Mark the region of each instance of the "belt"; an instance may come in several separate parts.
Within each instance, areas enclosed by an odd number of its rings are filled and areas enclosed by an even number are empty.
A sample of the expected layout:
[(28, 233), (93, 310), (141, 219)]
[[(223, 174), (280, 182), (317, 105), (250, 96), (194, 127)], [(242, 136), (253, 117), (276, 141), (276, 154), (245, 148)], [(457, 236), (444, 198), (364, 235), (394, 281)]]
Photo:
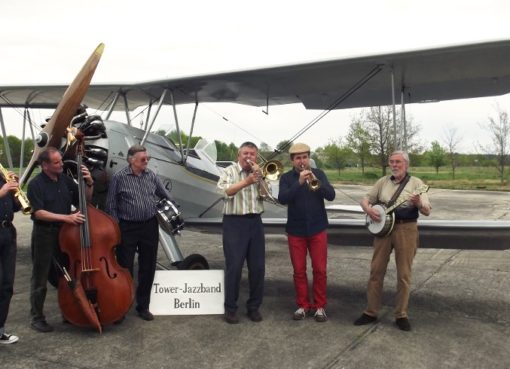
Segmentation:
[(2, 220), (0, 223), (0, 228), (8, 228), (12, 226), (12, 222), (7, 220)]
[(414, 223), (418, 221), (417, 220), (416, 218), (413, 219), (395, 219), (395, 224)]
[(152, 217), (146, 220), (136, 221), (131, 220), (119, 219), (119, 224), (120, 222), (124, 223), (133, 224), (139, 225), (148, 223), (154, 220), (155, 218), (155, 216)]
[(62, 224), (63, 223), (57, 223), (41, 221), (34, 221), (34, 223), (35, 225), (47, 228), (60, 228)]

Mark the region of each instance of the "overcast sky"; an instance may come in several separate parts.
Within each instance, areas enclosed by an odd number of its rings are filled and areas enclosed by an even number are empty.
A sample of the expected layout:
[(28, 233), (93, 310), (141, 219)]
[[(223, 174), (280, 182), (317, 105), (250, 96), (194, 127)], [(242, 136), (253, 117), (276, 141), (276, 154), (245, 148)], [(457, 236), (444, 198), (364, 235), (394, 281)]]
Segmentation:
[[(261, 0), (253, 1), (85, 0), (19, 0), (3, 1), (0, 7), (1, 32), (0, 41), (0, 85), (66, 84), (71, 81), (97, 44), (104, 41), (106, 48), (92, 83), (119, 82), (136, 82), (305, 62), (496, 40), (510, 39), (510, 2), (502, 0), (486, 1), (414, 1), (410, 0), (336, 1)], [(262, 113), (260, 108), (236, 107), (231, 104), (207, 104), (199, 108), (195, 133), (210, 138), (238, 144), (247, 139), (274, 145), (292, 136), (321, 112), (307, 111), (301, 106), (271, 107), (269, 117)], [(424, 144), (444, 139), (444, 127), (456, 127), (463, 139), (459, 149), (472, 152), (477, 142), (485, 143), (487, 134), (480, 126), (488, 121), (488, 117), (495, 114), (496, 103), (504, 110), (510, 110), (510, 96), (409, 105), (405, 113), (421, 126)], [(315, 148), (346, 134), (351, 119), (359, 110), (346, 110), (332, 113), (299, 139)], [(20, 113), (3, 110), (8, 134), (20, 135)], [(168, 129), (173, 125), (172, 115), (166, 112), (158, 122), (161, 128)], [(190, 119), (189, 109), (183, 106), (181, 124), (188, 128)], [(35, 114), (35, 121), (42, 121), (47, 112)]]

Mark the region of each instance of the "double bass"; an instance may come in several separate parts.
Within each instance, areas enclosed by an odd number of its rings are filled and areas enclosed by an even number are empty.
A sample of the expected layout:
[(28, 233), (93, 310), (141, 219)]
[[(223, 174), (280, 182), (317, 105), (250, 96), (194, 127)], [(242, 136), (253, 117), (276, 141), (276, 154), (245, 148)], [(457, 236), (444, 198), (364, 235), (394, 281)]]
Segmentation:
[(81, 170), (83, 151), (83, 135), (78, 129), (76, 136), (78, 145), (77, 156), (77, 167), (79, 198), (78, 210), (84, 215), (85, 220), (81, 225), (65, 224), (61, 227), (59, 235), (59, 243), (62, 252), (67, 255), (69, 261), (67, 270), (63, 267), (64, 275), (59, 281), (58, 292), (58, 301), (63, 317), (72, 324), (81, 327), (96, 327), (101, 333), (101, 327), (111, 324), (123, 318), (129, 310), (134, 300), (134, 285), (130, 272), (118, 264), (115, 257), (114, 249), (120, 242), (120, 230), (116, 221), (104, 212), (87, 203), (85, 184)]

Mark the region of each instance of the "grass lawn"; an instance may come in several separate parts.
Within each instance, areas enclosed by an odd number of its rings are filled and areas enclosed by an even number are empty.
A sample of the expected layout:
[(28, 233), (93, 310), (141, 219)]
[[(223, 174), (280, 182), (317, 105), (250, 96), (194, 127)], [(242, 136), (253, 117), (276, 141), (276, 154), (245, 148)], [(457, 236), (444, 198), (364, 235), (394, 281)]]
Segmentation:
[[(506, 173), (505, 180), (502, 184), (496, 169), (492, 167), (457, 167), (455, 173), (455, 179), (453, 179), (451, 168), (441, 167), (436, 175), (435, 167), (411, 167), (409, 171), (411, 175), (414, 175), (420, 178), (429, 185), (436, 188), (474, 190), (479, 189), (501, 191), (510, 191), (510, 176)], [(366, 169), (363, 175), (360, 168), (345, 168), (339, 173), (335, 170), (325, 170), (329, 180), (334, 183), (349, 184), (361, 184), (370, 185), (383, 175), (380, 168), (370, 167)], [(391, 174), (388, 168), (386, 174)]]

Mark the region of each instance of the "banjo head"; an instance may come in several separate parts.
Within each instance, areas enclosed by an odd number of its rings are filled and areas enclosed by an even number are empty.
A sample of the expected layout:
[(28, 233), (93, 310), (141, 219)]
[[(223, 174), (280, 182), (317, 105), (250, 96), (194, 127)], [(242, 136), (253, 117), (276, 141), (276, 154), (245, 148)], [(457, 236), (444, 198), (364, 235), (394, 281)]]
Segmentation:
[(386, 214), (386, 209), (383, 205), (377, 204), (373, 206), (372, 205), (372, 209), (377, 211), (379, 213), (380, 219), (378, 222), (374, 221), (367, 215), (366, 220), (367, 227), (370, 233), (376, 236), (384, 236), (390, 233), (393, 228), (394, 222), (394, 217), (393, 213)]

